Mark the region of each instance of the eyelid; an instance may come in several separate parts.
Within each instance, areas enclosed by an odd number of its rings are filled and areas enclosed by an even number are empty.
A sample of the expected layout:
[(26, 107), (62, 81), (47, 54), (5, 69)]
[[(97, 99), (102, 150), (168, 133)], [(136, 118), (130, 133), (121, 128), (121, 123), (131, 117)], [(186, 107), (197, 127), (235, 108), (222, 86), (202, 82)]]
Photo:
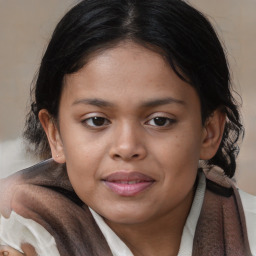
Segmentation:
[[(172, 125), (177, 122), (177, 118), (172, 115), (171, 115), (167, 113), (162, 112), (159, 112), (152, 114), (148, 116), (146, 121), (145, 124), (153, 127), (162, 128), (167, 128), (171, 126)], [(168, 120), (169, 122), (169, 124), (161, 126), (155, 125), (151, 125), (148, 123), (154, 119), (156, 118), (164, 118)]]
[[(111, 124), (111, 121), (102, 113), (90, 113), (84, 116), (83, 117), (81, 121), (82, 124), (87, 127), (93, 129), (100, 129), (104, 128), (110, 124)], [(107, 124), (99, 125), (101, 126), (94, 125), (90, 125), (86, 122), (93, 119), (94, 118), (101, 118), (105, 120), (106, 122), (107, 120)]]
[(92, 112), (84, 114), (83, 114), (80, 119), (81, 119), (81, 121), (91, 118), (95, 117), (104, 118), (109, 120), (109, 117), (105, 114), (101, 112)]
[(153, 113), (149, 115), (148, 115), (146, 119), (149, 120), (153, 119), (154, 118), (160, 117), (165, 118), (172, 119), (176, 120), (177, 118), (172, 114), (164, 112), (156, 112), (154, 113)]

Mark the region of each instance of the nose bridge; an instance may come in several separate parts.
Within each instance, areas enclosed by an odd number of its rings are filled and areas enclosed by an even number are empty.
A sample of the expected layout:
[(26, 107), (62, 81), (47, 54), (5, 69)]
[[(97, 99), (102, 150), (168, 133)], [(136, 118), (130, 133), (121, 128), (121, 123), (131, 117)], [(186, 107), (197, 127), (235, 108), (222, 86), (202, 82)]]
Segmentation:
[(130, 121), (130, 122), (125, 121), (116, 127), (112, 145), (111, 154), (112, 157), (126, 159), (130, 159), (134, 158), (139, 159), (145, 157), (146, 151), (140, 127), (134, 122)]

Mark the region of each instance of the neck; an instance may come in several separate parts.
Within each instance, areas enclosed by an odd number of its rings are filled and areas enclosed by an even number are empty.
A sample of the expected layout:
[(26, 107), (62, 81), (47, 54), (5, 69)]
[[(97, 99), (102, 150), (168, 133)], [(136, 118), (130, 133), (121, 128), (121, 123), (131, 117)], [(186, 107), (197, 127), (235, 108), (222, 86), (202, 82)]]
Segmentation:
[(182, 235), (186, 220), (190, 210), (193, 199), (193, 191), (191, 191), (183, 201), (176, 208), (164, 215), (156, 218), (148, 220), (142, 223), (129, 224), (117, 223), (106, 220), (106, 222), (112, 229), (123, 241), (129, 248), (135, 256), (139, 256), (148, 255), (146, 256), (160, 255), (164, 256), (166, 255), (171, 256), (177, 255), (179, 250)]

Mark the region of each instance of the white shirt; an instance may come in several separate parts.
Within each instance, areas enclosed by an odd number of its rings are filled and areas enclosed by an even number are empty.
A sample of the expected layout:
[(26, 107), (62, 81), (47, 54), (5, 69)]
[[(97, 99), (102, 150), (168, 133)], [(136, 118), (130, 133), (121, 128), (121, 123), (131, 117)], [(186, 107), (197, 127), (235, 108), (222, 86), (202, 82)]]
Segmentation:
[[(25, 219), (14, 212), (12, 212), (10, 218), (6, 219), (2, 216), (0, 219), (0, 245), (8, 245), (21, 252), (22, 252), (20, 245), (25, 242), (34, 246), (38, 255), (43, 256), (59, 256), (59, 255), (54, 238), (41, 226), (37, 223), (31, 220)], [(202, 207), (206, 185), (206, 180), (204, 174), (200, 174), (199, 180), (194, 199), (191, 209), (184, 227), (178, 256), (192, 256), (193, 241), (197, 223)], [(256, 197), (239, 190), (244, 209), (250, 246), (251, 250), (253, 256), (256, 256)], [(114, 256), (133, 256), (133, 254), (123, 241), (116, 235), (104, 221), (103, 218), (91, 209), (90, 209), (95, 220), (102, 232)]]

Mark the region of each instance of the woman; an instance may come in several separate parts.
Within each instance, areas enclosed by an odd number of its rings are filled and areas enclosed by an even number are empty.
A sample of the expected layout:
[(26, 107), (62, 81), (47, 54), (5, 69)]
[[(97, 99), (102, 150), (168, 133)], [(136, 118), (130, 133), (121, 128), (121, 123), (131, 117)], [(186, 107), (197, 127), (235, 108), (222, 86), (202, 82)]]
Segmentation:
[(180, 0), (107, 0), (84, 0), (67, 13), (57, 26), (43, 58), (32, 96), (31, 111), (28, 115), (25, 136), (34, 146), (34, 152), (44, 158), (52, 158), (1, 181), (1, 238), (4, 245), (2, 252), (14, 250), (19, 254), (36, 255), (256, 255), (255, 240), (256, 220), (249, 207), (256, 199), (237, 190), (231, 180), (236, 170), (235, 158), (238, 152), (237, 142), (243, 132), (237, 105), (231, 94), (228, 65), (221, 45), (211, 25), (201, 13)]

